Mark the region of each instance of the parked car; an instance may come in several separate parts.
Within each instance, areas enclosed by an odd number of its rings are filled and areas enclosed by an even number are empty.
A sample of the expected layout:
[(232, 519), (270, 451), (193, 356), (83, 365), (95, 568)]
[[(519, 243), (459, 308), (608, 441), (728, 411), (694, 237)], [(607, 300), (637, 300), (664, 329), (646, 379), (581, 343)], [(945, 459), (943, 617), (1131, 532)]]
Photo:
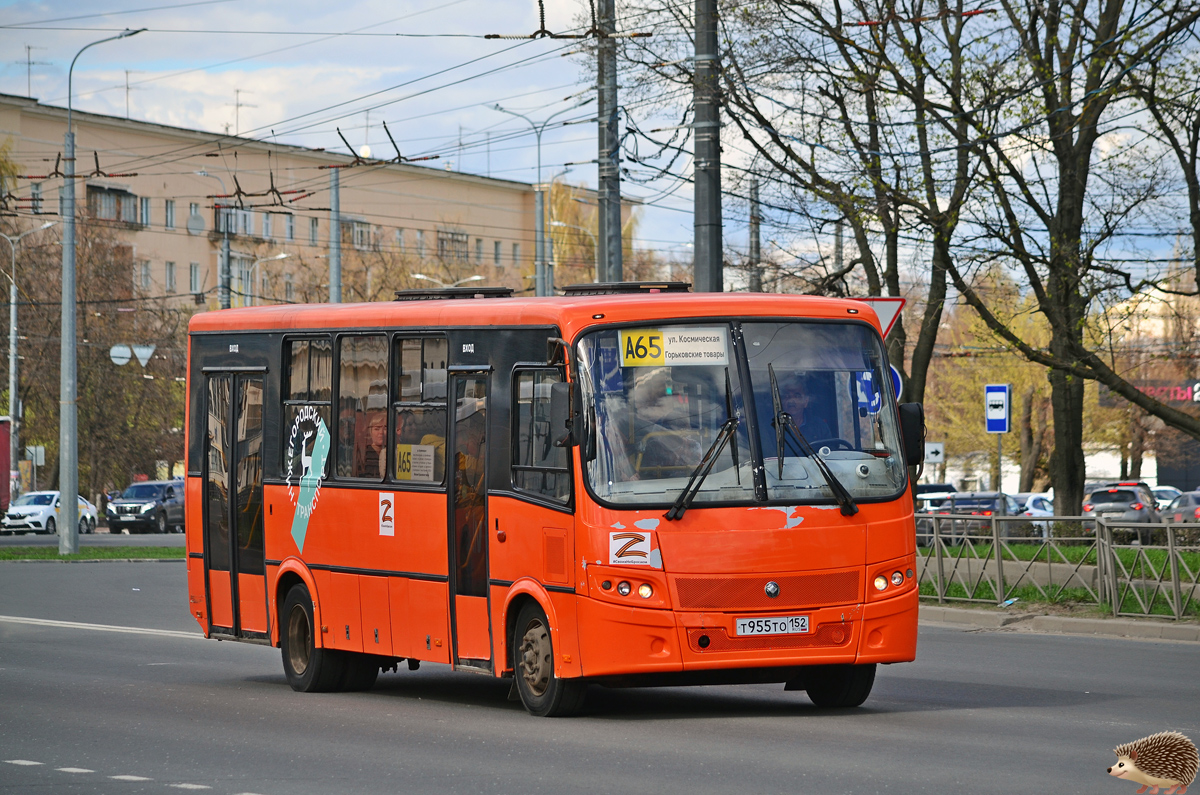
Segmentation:
[(1036, 521), (1037, 517), (1052, 517), (1054, 513), (1053, 500), (1045, 493), (1018, 493), (1013, 496), (1018, 505), (1019, 512), (1035, 520), (1030, 522), (1033, 526), (1039, 530), (1043, 538), (1048, 537), (1050, 520)]
[[(978, 519), (967, 519), (943, 521), (939, 532), (953, 544), (967, 536), (978, 537), (990, 534), (990, 517), (1015, 515), (1019, 513), (1017, 502), (1011, 496), (998, 492), (955, 492), (922, 495), (920, 499), (924, 501), (926, 512), (931, 514), (979, 517)], [(925, 528), (918, 523), (918, 544), (929, 543), (932, 537), (933, 519), (925, 519)]]
[(1166, 521), (1177, 523), (1200, 523), (1200, 491), (1181, 493), (1160, 513)]
[(1159, 485), (1153, 488), (1152, 492), (1159, 506), (1165, 506), (1171, 503), (1183, 494), (1182, 490), (1172, 486)]
[(934, 521), (926, 514), (936, 514), (944, 501), (953, 496), (953, 492), (943, 492), (939, 493), (918, 493), (916, 500), (916, 511), (919, 515), (916, 520), (916, 544), (922, 547), (929, 546), (932, 542)]
[[(11, 533), (40, 533), (53, 534), (57, 533), (61, 503), (59, 491), (38, 491), (25, 493), (13, 501), (0, 523), (0, 528)], [(78, 513), (78, 533), (85, 534), (94, 532), (98, 518), (98, 513), (94, 505), (82, 497), (78, 497), (79, 502)]]
[(952, 493), (957, 491), (953, 484), (949, 483), (927, 483), (923, 484), (919, 483), (915, 487), (915, 493), (919, 496), (933, 494), (941, 494)]
[[(1095, 490), (1087, 496), (1082, 507), (1084, 517), (1098, 517), (1117, 523), (1158, 524), (1161, 520), (1153, 495), (1149, 487), (1142, 483), (1126, 482)], [(1138, 530), (1139, 542), (1144, 545), (1149, 544), (1152, 536), (1152, 529), (1148, 528)]]
[(182, 532), (184, 520), (184, 497), (182, 481), (150, 481), (132, 484), (123, 491), (119, 497), (109, 502), (105, 513), (111, 533), (167, 532), (171, 530)]

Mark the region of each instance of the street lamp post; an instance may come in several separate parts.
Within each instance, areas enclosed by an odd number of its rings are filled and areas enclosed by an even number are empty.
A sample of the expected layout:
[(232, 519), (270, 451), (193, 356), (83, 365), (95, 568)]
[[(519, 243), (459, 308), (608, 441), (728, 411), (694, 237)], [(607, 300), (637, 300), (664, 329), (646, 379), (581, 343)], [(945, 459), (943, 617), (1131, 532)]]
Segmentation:
[(536, 138), (537, 162), (537, 186), (535, 190), (535, 295), (540, 296), (548, 295), (545, 262), (544, 193), (541, 166), (541, 136), (551, 120), (565, 112), (576, 109), (592, 101), (592, 96), (560, 110), (546, 118), (540, 125), (525, 115), (505, 108), (498, 104), (491, 105), (494, 110), (521, 118), (531, 125)]
[(464, 278), (451, 283), (447, 283), (437, 278), (418, 273), (414, 273), (410, 276), (415, 279), (433, 282), (443, 288), (453, 288), (470, 282), (481, 281), (485, 279), (482, 275), (475, 275)]
[(256, 259), (252, 264), (250, 270), (252, 286), (250, 287), (252, 299), (258, 298), (257, 289), (260, 284), (258, 274), (258, 264), (266, 262), (277, 261), (289, 258), (290, 254), (285, 252), (269, 257)]
[[(231, 271), (229, 229), (229, 217), (225, 207), (214, 201), (214, 208), (220, 208), (218, 216), (223, 234), (221, 255), (219, 259), (218, 278), (218, 300), (220, 309), (230, 309), (230, 285)], [(216, 179), (221, 185), (223, 196), (227, 193), (223, 181), (219, 176), (211, 174), (204, 169), (192, 172), (199, 176)]]
[(17, 314), (17, 289), (15, 281), (16, 271), (16, 250), (22, 239), (28, 235), (52, 227), (56, 222), (50, 221), (37, 228), (29, 230), (14, 237), (0, 234), (9, 243), (12, 257), (10, 284), (10, 324), (9, 347), (9, 405), (10, 427), (10, 472), (16, 472), (18, 468), (18, 422), (19, 406), (17, 398), (18, 389), (17, 352), (18, 333)]
[(72, 126), (72, 89), (74, 65), (85, 50), (99, 44), (132, 36), (144, 31), (126, 29), (122, 33), (87, 44), (76, 53), (68, 72), (68, 97), (67, 128), (64, 141), (64, 164), (62, 274), (59, 453), (61, 506), (59, 534), (59, 554), (72, 554), (78, 551), (78, 463), (77, 408), (75, 216), (75, 144)]

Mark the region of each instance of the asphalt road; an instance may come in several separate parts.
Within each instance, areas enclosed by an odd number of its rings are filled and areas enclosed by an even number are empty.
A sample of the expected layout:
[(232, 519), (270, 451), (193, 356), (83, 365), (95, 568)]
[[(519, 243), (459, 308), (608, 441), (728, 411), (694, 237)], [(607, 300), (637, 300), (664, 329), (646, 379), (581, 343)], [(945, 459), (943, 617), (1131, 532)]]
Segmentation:
[[(785, 693), (779, 685), (618, 691), (592, 687), (586, 717), (536, 720), (506, 698), (506, 684), (428, 664), (419, 671), (385, 675), (371, 693), (303, 695), (287, 688), (275, 648), (201, 640), (186, 611), (182, 562), (162, 563), (0, 563), (0, 791), (18, 793), (166, 793), (193, 790), (217, 795), (307, 793), (925, 793), (1131, 793), (1136, 787), (1106, 776), (1114, 745), (1169, 728), (1200, 740), (1200, 647), (1192, 644), (922, 628), (917, 663), (880, 668), (872, 698), (859, 710), (818, 711), (802, 693)], [(12, 621), (11, 617), (111, 625), (160, 631), (136, 633)]]

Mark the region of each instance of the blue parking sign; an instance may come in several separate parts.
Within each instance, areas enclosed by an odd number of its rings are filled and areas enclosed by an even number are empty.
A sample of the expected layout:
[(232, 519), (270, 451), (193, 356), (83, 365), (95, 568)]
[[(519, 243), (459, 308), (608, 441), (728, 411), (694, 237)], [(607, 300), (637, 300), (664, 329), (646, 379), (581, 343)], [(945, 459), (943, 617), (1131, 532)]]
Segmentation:
[(991, 384), (985, 386), (985, 419), (987, 432), (997, 434), (1010, 432), (1011, 409), (1011, 385), (1005, 384)]

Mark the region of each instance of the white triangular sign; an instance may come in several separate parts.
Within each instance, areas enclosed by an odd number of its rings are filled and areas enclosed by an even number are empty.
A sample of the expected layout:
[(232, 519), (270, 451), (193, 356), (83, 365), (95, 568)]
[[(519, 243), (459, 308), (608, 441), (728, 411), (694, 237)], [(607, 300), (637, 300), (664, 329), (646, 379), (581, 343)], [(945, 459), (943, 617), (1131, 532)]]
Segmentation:
[(871, 297), (853, 299), (869, 304), (878, 316), (883, 333), (883, 338), (887, 338), (898, 318), (902, 309), (906, 303), (906, 299), (897, 297)]
[(145, 367), (156, 349), (155, 345), (136, 345), (131, 347), (134, 354), (142, 366)]

